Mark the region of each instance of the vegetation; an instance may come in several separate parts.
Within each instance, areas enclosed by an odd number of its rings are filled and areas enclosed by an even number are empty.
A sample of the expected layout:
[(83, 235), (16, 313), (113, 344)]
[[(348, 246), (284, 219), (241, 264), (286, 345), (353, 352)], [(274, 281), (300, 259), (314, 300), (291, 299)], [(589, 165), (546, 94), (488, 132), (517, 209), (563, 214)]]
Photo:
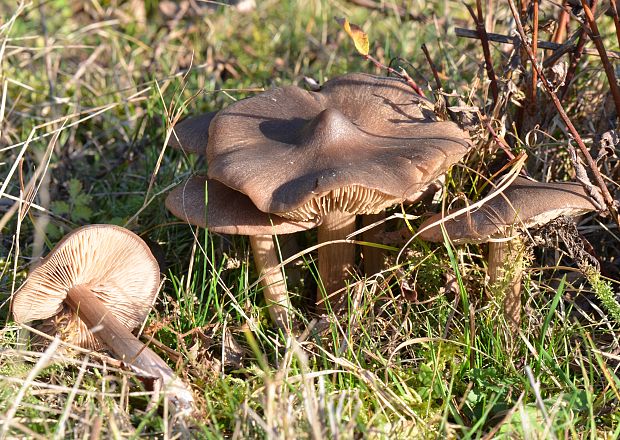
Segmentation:
[[(369, 35), (371, 55), (384, 65), (402, 66), (443, 114), (450, 114), (470, 129), (477, 147), (446, 178), (445, 204), (479, 200), (488, 179), (523, 162), (511, 161), (497, 143), (504, 142), (515, 156), (527, 152), (526, 170), (538, 180), (575, 180), (569, 134), (539, 81), (532, 98), (532, 70), (525, 54), (506, 44), (490, 43), (497, 84), (488, 81), (481, 40), (456, 37), (455, 27), (475, 29), (474, 22), (462, 2), (380, 2), (385, 8), (367, 8), (339, 0), (261, 1), (249, 12), (216, 2), (149, 0), (53, 0), (29, 3), (0, 2), (0, 314), (7, 325), (0, 332), (0, 438), (104, 438), (173, 437), (177, 431), (164, 405), (148, 406), (152, 394), (143, 382), (108, 358), (58, 345), (54, 351), (32, 352), (9, 315), (11, 296), (23, 281), (29, 265), (48, 252), (63, 234), (83, 224), (115, 223), (141, 234), (164, 263), (165, 283), (141, 336), (191, 385), (200, 409), (182, 436), (201, 438), (435, 438), (618, 438), (620, 434), (620, 348), (618, 312), (620, 233), (613, 219), (592, 214), (580, 222), (579, 228), (599, 260), (585, 265), (568, 242), (526, 249), (523, 294), (525, 311), (518, 336), (511, 340), (499, 304), (485, 301), (485, 246), (432, 245), (413, 237), (421, 214), (432, 207), (415, 204), (387, 221), (384, 243), (393, 248), (381, 273), (351, 279), (348, 313), (337, 319), (313, 319), (311, 304), (316, 285), (313, 252), (305, 252), (286, 267), (303, 331), (295, 339), (287, 339), (271, 325), (244, 238), (223, 236), (188, 226), (164, 211), (165, 192), (192, 174), (206, 171), (205, 160), (165, 147), (174, 123), (187, 115), (215, 110), (264, 89), (287, 84), (304, 85), (304, 76), (320, 82), (355, 70), (385, 75), (385, 71), (357, 54), (354, 44), (333, 17), (346, 17)], [(612, 195), (618, 200), (620, 169), (617, 117), (607, 78), (598, 55), (583, 55), (567, 93), (562, 92), (562, 75), (551, 77), (566, 112), (595, 159)], [(499, 3), (481, 17), (494, 32), (508, 35), (515, 25), (508, 5)], [(283, 256), (291, 256), (314, 243), (313, 232), (278, 239)], [(556, 22), (560, 10), (549, 2), (541, 3), (539, 40), (551, 39), (543, 24)], [(617, 48), (613, 19), (601, 14), (597, 20), (605, 47)], [(439, 93), (432, 68), (420, 47), (425, 43), (444, 93)], [(570, 55), (564, 55), (548, 75), (566, 68)], [(525, 31), (531, 36), (533, 15), (524, 14)], [(577, 32), (580, 23), (573, 16), (569, 29)], [(538, 50), (538, 56), (548, 58), (552, 51)]]

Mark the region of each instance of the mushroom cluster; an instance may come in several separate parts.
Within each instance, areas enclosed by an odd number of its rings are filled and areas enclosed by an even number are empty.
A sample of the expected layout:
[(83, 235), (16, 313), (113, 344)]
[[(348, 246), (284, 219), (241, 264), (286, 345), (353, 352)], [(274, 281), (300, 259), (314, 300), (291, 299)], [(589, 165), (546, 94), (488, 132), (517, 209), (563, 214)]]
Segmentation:
[[(193, 118), (176, 128), (179, 141), (185, 140), (186, 149), (194, 150), (205, 144), (209, 178), (245, 195), (255, 208), (273, 218), (286, 218), (293, 222), (311, 222), (318, 225), (318, 240), (320, 244), (318, 255), (319, 274), (323, 285), (318, 294), (319, 302), (332, 293), (343, 289), (347, 275), (355, 263), (355, 247), (343, 240), (355, 230), (355, 219), (357, 214), (374, 214), (396, 204), (413, 202), (452, 165), (466, 154), (471, 145), (467, 136), (455, 123), (437, 120), (428, 101), (414, 92), (402, 80), (362, 74), (349, 74), (326, 82), (319, 91), (309, 91), (293, 86), (277, 88), (230, 105), (216, 114)], [(343, 296), (339, 294), (331, 305), (336, 308), (341, 304)]]

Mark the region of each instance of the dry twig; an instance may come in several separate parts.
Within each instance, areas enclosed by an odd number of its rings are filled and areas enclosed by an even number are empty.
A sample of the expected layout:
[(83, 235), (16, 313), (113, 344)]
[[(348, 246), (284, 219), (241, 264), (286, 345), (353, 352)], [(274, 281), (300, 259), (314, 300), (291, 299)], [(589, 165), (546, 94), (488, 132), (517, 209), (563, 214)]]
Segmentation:
[(586, 0), (581, 0), (585, 15), (588, 27), (586, 28), (589, 32), (589, 35), (599, 53), (609, 84), (616, 108), (616, 117), (620, 117), (620, 90), (618, 87), (614, 70), (609, 61), (594, 15)]
[(475, 23), (478, 37), (481, 40), (482, 44), (485, 62), (485, 66), (490, 82), (490, 86), (494, 105), (498, 101), (499, 95), (499, 89), (496, 76), (493, 67), (489, 44), (489, 39), (485, 27), (485, 22), (482, 11), (481, 0), (476, 0), (477, 13), (476, 14), (468, 4), (465, 5)]
[[(575, 51), (577, 47), (573, 44), (569, 45), (567, 49), (565, 44), (559, 44), (543, 40), (539, 40), (537, 44), (540, 49), (556, 51), (561, 50), (565, 53)], [(514, 38), (506, 35), (494, 33), (486, 33), (489, 41), (505, 44), (514, 44)], [(479, 39), (479, 37), (476, 30), (461, 28), (456, 27), (455, 30), (455, 35), (459, 37)], [(620, 59), (620, 52), (614, 51), (606, 51), (608, 57), (612, 59)], [(600, 55), (596, 49), (584, 49), (582, 53), (589, 55)]]

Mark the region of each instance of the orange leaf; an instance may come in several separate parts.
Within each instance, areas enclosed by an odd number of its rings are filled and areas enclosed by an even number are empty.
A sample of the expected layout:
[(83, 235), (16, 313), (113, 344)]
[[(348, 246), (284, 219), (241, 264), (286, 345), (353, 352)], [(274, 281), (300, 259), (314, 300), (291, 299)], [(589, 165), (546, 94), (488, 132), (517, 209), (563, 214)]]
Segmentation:
[(338, 23), (345, 31), (353, 41), (356, 49), (360, 54), (365, 56), (369, 54), (369, 42), (367, 34), (358, 26), (349, 22), (347, 18), (335, 18)]

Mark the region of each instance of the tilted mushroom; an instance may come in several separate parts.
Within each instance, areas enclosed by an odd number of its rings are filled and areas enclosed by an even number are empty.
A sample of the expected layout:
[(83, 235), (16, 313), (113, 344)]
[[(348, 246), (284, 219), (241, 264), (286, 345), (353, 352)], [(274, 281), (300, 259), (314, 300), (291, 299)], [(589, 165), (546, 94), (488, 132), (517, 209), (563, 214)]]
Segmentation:
[(193, 408), (193, 398), (191, 392), (160, 357), (131, 333), (146, 318), (158, 291), (160, 280), (159, 267), (148, 247), (137, 235), (121, 227), (110, 225), (92, 225), (77, 229), (64, 237), (29, 275), (26, 281), (13, 298), (12, 311), (15, 321), (19, 323), (41, 320), (46, 320), (47, 326), (57, 327), (64, 322), (70, 325), (69, 329), (55, 329), (65, 335), (70, 343), (89, 349), (98, 349), (103, 345), (125, 362), (152, 376), (162, 380), (165, 392), (177, 409), (184, 411)]
[(436, 214), (421, 224), (419, 237), (430, 242), (443, 242), (442, 225), (448, 237), (455, 243), (489, 243), (488, 270), (491, 286), (502, 279), (503, 269), (507, 264), (515, 266), (515, 272), (506, 287), (504, 303), (505, 316), (512, 330), (516, 331), (520, 325), (521, 305), (521, 273), (518, 262), (513, 259), (521, 250), (520, 231), (541, 226), (561, 216), (575, 217), (597, 209), (592, 200), (586, 193), (581, 184), (575, 183), (542, 183), (529, 180), (523, 177), (517, 177), (504, 191), (489, 200), (480, 207), (442, 222), (443, 214)]
[[(235, 103), (220, 111), (211, 122), (207, 152), (208, 176), (246, 194), (260, 210), (295, 220), (323, 219), (317, 234), (320, 243), (342, 239), (355, 231), (355, 214), (371, 214), (398, 203), (415, 200), (423, 190), (469, 150), (470, 143), (466, 134), (453, 123), (436, 121), (427, 100), (414, 93), (402, 80), (362, 74), (349, 74), (326, 82), (319, 92), (307, 91), (294, 86), (278, 88)], [(348, 271), (354, 265), (355, 247), (345, 243), (319, 247), (319, 272), (327, 294), (342, 289)]]
[(209, 125), (217, 112), (208, 112), (208, 113), (187, 117), (175, 125), (168, 143), (171, 147), (185, 151), (187, 153), (196, 154), (204, 156), (206, 153), (206, 149), (208, 137)]
[(195, 176), (178, 186), (169, 193), (165, 202), (167, 209), (175, 215), (191, 224), (206, 228), (214, 232), (227, 234), (248, 235), (250, 242), (257, 270), (260, 275), (263, 291), (272, 320), (283, 329), (289, 330), (289, 320), (290, 300), (273, 238), (274, 234), (287, 234), (305, 230), (315, 227), (319, 223), (315, 221), (295, 221), (264, 213), (256, 208), (248, 197), (214, 180), (208, 180), (204, 177)]

